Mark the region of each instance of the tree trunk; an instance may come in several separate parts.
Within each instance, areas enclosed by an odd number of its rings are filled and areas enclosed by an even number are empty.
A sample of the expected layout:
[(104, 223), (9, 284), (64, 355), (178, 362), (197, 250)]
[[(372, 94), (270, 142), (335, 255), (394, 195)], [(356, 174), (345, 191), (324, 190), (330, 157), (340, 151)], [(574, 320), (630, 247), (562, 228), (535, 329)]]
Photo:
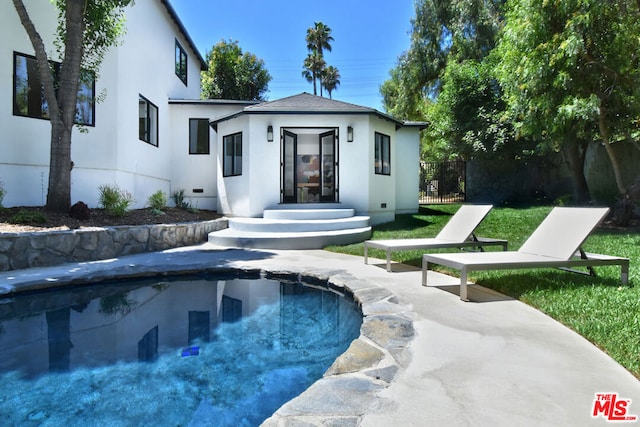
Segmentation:
[(562, 147), (563, 152), (568, 161), (571, 175), (574, 186), (574, 199), (577, 204), (583, 204), (588, 203), (591, 199), (588, 187), (584, 173), (584, 164), (585, 154), (583, 149), (581, 153), (579, 141), (571, 137), (567, 137)]
[(13, 0), (14, 6), (35, 50), (41, 80), (48, 107), (51, 126), (50, 162), (49, 171), (49, 180), (46, 209), (57, 212), (68, 212), (71, 204), (71, 138), (76, 112), (77, 94), (79, 86), (80, 72), (83, 54), (85, 24), (83, 14), (85, 10), (85, 0), (67, 0), (65, 4), (65, 26), (66, 32), (64, 56), (59, 77), (57, 93), (54, 87), (54, 82), (44, 44), (27, 12), (22, 0)]
[(599, 120), (598, 120), (600, 136), (610, 160), (613, 170), (617, 186), (620, 196), (625, 197), (626, 189), (622, 175), (619, 162), (610, 142), (608, 129), (606, 121), (606, 113), (604, 108), (601, 104), (600, 109)]
[(71, 171), (72, 167), (71, 152), (72, 129), (75, 121), (77, 97), (83, 53), (84, 21), (83, 15), (85, 0), (67, 0), (65, 12), (66, 37), (65, 42), (65, 56), (62, 63), (57, 101), (61, 111), (58, 117), (51, 117), (52, 129), (50, 153), (51, 153), (48, 192), (46, 210), (58, 212), (68, 212), (71, 205)]
[(68, 212), (71, 205), (71, 129), (67, 129), (65, 125), (59, 120), (52, 120), (52, 124), (50, 150), (50, 158), (49, 177), (46, 210), (54, 212)]

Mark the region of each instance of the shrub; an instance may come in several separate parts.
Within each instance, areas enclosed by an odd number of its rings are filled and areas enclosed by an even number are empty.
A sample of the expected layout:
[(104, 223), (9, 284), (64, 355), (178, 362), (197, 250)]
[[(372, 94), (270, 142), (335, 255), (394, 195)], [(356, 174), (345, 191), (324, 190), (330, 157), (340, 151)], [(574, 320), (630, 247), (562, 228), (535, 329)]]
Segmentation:
[(21, 210), (12, 216), (9, 220), (10, 223), (17, 224), (43, 224), (47, 222), (47, 218), (42, 212), (38, 211)]
[(105, 209), (109, 215), (120, 217), (124, 216), (129, 210), (133, 202), (133, 197), (129, 192), (122, 190), (116, 185), (103, 185), (99, 187), (99, 204)]
[(176, 207), (179, 208), (184, 209), (188, 209), (191, 207), (190, 206), (189, 202), (185, 201), (185, 194), (184, 196), (185, 190), (183, 189), (174, 192), (172, 196)]
[(69, 217), (80, 220), (89, 220), (91, 211), (89, 207), (84, 202), (80, 201), (71, 206), (69, 213)]
[(160, 190), (152, 194), (149, 198), (147, 202), (149, 206), (154, 213), (157, 211), (161, 211), (166, 208), (167, 204), (167, 195), (162, 191)]
[(4, 185), (2, 181), (0, 181), (0, 209), (4, 208), (3, 207), (3, 201), (5, 194), (6, 196), (6, 191), (4, 187)]

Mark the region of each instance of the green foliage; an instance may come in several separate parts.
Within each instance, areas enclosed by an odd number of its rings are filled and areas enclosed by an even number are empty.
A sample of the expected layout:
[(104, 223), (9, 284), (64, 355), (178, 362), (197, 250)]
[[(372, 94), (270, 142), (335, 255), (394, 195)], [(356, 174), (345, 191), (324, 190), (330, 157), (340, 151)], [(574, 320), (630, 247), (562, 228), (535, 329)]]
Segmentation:
[(166, 194), (163, 191), (159, 190), (150, 196), (149, 197), (147, 203), (152, 210), (153, 211), (158, 211), (162, 212), (166, 208), (168, 199)]
[(340, 76), (337, 68), (327, 65), (324, 58), (324, 51), (332, 51), (331, 41), (335, 41), (331, 35), (331, 28), (321, 22), (315, 22), (313, 27), (308, 28), (305, 39), (307, 43), (307, 48), (309, 52), (303, 63), (303, 67), (302, 76), (309, 82), (313, 82), (314, 95), (317, 95), (317, 82), (320, 81), (320, 95), (323, 96), (323, 88), (326, 88), (331, 98), (331, 93), (338, 85)]
[(10, 217), (9, 222), (15, 224), (44, 224), (48, 221), (46, 215), (39, 211), (21, 210)]
[(264, 96), (268, 90), (268, 85), (272, 78), (265, 67), (265, 63), (255, 55), (248, 52), (243, 52), (237, 41), (227, 41), (223, 40), (214, 46), (211, 51), (207, 53), (206, 58), (209, 69), (201, 73), (201, 98), (208, 99), (255, 100), (260, 101), (264, 100)]
[[(597, 276), (586, 276), (552, 269), (519, 270), (513, 271), (503, 270), (475, 272), (470, 276), (469, 280), (520, 300), (551, 316), (576, 331), (602, 349), (637, 377), (640, 377), (640, 360), (637, 355), (640, 344), (640, 321), (637, 315), (640, 309), (640, 286), (624, 286), (620, 286), (620, 268), (616, 266), (596, 267)], [(551, 210), (550, 205), (524, 208), (494, 208), (478, 227), (476, 235), (507, 239), (511, 250), (517, 250)], [(372, 239), (434, 237), (447, 222), (460, 205), (435, 205), (421, 208), (418, 214), (398, 215), (395, 222), (374, 226)], [(620, 256), (633, 260), (640, 259), (640, 235), (633, 230), (599, 228), (592, 233), (583, 246), (585, 251)], [(393, 252), (392, 260), (420, 267), (423, 250)], [(361, 243), (347, 246), (324, 248), (331, 251), (363, 256), (364, 250)], [(640, 279), (640, 264), (631, 262), (629, 274), (630, 284), (636, 285)], [(385, 251), (370, 250), (370, 256), (385, 260)]]
[(133, 203), (133, 197), (129, 192), (122, 190), (116, 185), (101, 185), (99, 188), (99, 204), (105, 209), (109, 215), (120, 217), (124, 216), (129, 211), (131, 206)]
[(185, 209), (189, 209), (190, 208), (190, 204), (189, 202), (185, 200), (185, 189), (175, 190), (172, 196), (174, 203), (177, 208)]
[(430, 125), (425, 132), (428, 146), (430, 159), (510, 159), (517, 158), (532, 152), (532, 148), (526, 144), (527, 140), (515, 141), (515, 134), (511, 121), (505, 119), (504, 111), (506, 107), (502, 99), (502, 90), (493, 73), (493, 69), (489, 61), (478, 62), (473, 60), (466, 60), (462, 62), (449, 61), (442, 79), (443, 83), (437, 102), (429, 105), (426, 115)]
[[(570, 0), (514, 0), (509, 2), (504, 30), (494, 54), (498, 65), (496, 70), (505, 91), (511, 115), (520, 134), (534, 138), (542, 145), (564, 148), (568, 144), (602, 142), (607, 149), (611, 142), (629, 138), (640, 125), (640, 57), (637, 53), (638, 37), (640, 33), (640, 4), (634, 0), (624, 0), (609, 2)], [(619, 172), (619, 160), (608, 150), (619, 190), (625, 190)], [(574, 174), (581, 173), (581, 160), (573, 162)]]
[(322, 86), (326, 89), (329, 94), (329, 97), (332, 98), (332, 93), (340, 84), (340, 74), (337, 68), (333, 66), (329, 66), (323, 70), (321, 82)]
[(400, 56), (397, 67), (391, 71), (391, 80), (384, 83), (381, 89), (385, 110), (403, 119), (417, 119), (412, 115), (424, 109), (421, 105), (426, 102), (428, 98), (435, 99), (441, 88), (444, 73), (448, 63), (469, 60), (481, 61), (494, 47), (495, 39), (501, 24), (504, 0), (498, 0), (479, 2), (471, 2), (464, 0), (419, 0), (415, 2), (416, 15), (412, 22), (411, 48)]
[[(109, 48), (119, 43), (126, 29), (125, 24), (125, 8), (133, 4), (134, 0), (104, 0), (86, 2), (83, 11), (83, 19), (85, 26), (82, 43), (83, 52), (82, 67), (92, 73), (97, 80), (100, 66)], [(65, 18), (67, 0), (52, 0), (58, 11), (58, 23), (57, 36), (55, 43), (58, 52), (62, 55), (66, 48), (67, 38), (67, 32)]]
[(0, 208), (1, 210), (4, 206), (3, 205), (3, 201), (6, 194), (6, 190), (2, 181), (0, 181)]

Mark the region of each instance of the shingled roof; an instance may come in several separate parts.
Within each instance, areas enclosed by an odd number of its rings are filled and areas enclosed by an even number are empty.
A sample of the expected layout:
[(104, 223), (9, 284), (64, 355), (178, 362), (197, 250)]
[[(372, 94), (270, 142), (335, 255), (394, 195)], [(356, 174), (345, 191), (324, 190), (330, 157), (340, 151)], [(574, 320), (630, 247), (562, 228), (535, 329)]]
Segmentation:
[(245, 107), (239, 112), (233, 113), (213, 120), (209, 123), (216, 129), (218, 123), (246, 114), (342, 114), (371, 114), (393, 122), (397, 127), (406, 126), (416, 126), (425, 127), (426, 123), (410, 122), (406, 122), (397, 119), (389, 115), (382, 113), (375, 109), (313, 95), (305, 92), (296, 95)]

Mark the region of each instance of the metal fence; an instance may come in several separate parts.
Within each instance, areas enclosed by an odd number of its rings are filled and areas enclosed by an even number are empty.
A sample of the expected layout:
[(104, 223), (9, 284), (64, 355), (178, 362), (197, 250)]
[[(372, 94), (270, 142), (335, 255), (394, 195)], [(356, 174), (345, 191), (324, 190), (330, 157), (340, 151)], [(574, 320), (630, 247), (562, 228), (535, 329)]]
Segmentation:
[(420, 176), (419, 199), (420, 204), (465, 202), (466, 163), (463, 161), (452, 161), (450, 162), (420, 162)]

